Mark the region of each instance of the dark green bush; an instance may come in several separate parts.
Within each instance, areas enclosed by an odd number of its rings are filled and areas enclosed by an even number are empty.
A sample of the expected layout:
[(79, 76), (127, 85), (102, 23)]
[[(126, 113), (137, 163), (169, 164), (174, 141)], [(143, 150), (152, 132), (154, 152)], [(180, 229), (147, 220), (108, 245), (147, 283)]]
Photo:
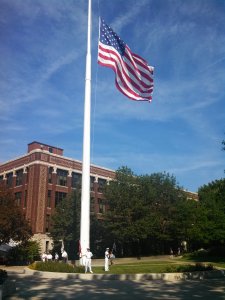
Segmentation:
[(3, 284), (6, 279), (7, 279), (8, 275), (6, 271), (1, 269), (0, 270), (0, 284)]
[(206, 271), (213, 270), (214, 268), (212, 264), (206, 265), (201, 263), (197, 263), (194, 265), (172, 265), (167, 267), (165, 272), (169, 273), (182, 272), (187, 272), (202, 271)]
[(219, 246), (215, 247), (211, 247), (210, 249), (208, 249), (209, 256), (211, 256), (216, 257), (214, 256), (220, 257), (224, 257), (225, 251), (225, 246)]
[(84, 267), (80, 266), (76, 266), (69, 264), (61, 262), (57, 262), (51, 261), (53, 262), (36, 262), (30, 265), (29, 268), (40, 271), (56, 272), (69, 273), (84, 273)]
[(24, 264), (28, 264), (40, 259), (40, 246), (38, 242), (36, 241), (27, 241), (27, 242), (20, 244), (16, 246), (11, 249), (8, 256), (9, 262), (9, 264), (19, 265)]
[(207, 261), (215, 261), (213, 262), (220, 261), (225, 261), (225, 255), (224, 257), (225, 249), (225, 248), (221, 247), (214, 247), (216, 248), (211, 248), (206, 250), (204, 249), (200, 249), (191, 253), (185, 254), (183, 255), (183, 259), (187, 260), (198, 261), (202, 261), (200, 262)]
[(191, 260), (205, 260), (209, 257), (209, 253), (208, 250), (202, 249), (189, 253), (185, 254), (184, 253), (183, 257), (186, 261), (188, 259)]

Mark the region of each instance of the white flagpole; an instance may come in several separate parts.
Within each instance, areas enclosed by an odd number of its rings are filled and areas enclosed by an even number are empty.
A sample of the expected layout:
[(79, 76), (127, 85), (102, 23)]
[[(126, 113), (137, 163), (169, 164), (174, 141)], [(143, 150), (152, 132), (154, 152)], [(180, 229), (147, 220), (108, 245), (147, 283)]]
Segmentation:
[(91, 107), (91, 0), (89, 0), (88, 7), (88, 20), (87, 43), (86, 66), (85, 91), (84, 114), (83, 142), (83, 152), (82, 175), (81, 208), (80, 233), (81, 255), (85, 253), (87, 248), (90, 246), (90, 185), (90, 129)]

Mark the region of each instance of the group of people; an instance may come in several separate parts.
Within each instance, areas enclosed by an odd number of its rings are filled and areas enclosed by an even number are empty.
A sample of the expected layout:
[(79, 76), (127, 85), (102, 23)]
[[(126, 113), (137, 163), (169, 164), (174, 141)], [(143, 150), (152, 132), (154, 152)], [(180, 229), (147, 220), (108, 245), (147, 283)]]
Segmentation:
[[(174, 256), (174, 252), (172, 248), (170, 248), (170, 258), (173, 258)], [(178, 247), (176, 255), (179, 256), (181, 255), (181, 251), (180, 247)]]
[(105, 271), (109, 271), (109, 264), (112, 265), (113, 265), (113, 260), (115, 259), (115, 255), (113, 254), (112, 250), (111, 250), (108, 248), (106, 248), (105, 255)]
[(47, 253), (45, 251), (42, 255), (42, 260), (43, 262), (52, 261), (53, 259), (53, 257), (51, 253)]
[[(85, 253), (82, 258), (82, 263), (85, 267), (85, 273), (89, 272), (92, 273), (92, 265), (91, 260), (93, 256), (93, 254), (90, 250), (90, 248), (87, 248)], [(104, 269), (106, 272), (109, 271), (109, 265), (112, 265), (115, 258), (115, 256), (112, 251), (108, 248), (106, 248), (105, 253), (105, 260)], [(42, 260), (43, 262), (52, 261), (53, 259), (53, 257), (51, 253), (47, 253), (45, 251), (42, 255)], [(68, 255), (66, 251), (64, 250), (63, 249), (61, 254), (63, 262), (67, 263), (68, 259)], [(57, 252), (56, 252), (54, 257), (54, 261), (58, 261), (59, 260), (59, 256)]]
[[(85, 272), (86, 274), (89, 270), (90, 273), (94, 273), (92, 271), (92, 267), (91, 260), (93, 256), (93, 254), (90, 250), (90, 248), (87, 248), (87, 250), (85, 254), (83, 255), (82, 259), (82, 263), (85, 267)], [(109, 271), (109, 264), (112, 265), (115, 258), (115, 256), (112, 251), (108, 248), (106, 248), (105, 253), (105, 260), (104, 269), (106, 272)]]
[[(46, 253), (45, 251), (42, 255), (42, 257), (41, 257), (43, 262), (52, 261), (53, 261), (53, 257), (51, 253)], [(68, 255), (66, 251), (64, 250), (63, 250), (61, 255), (62, 257), (63, 262), (67, 263), (68, 259)], [(54, 261), (57, 261), (55, 262), (59, 261), (59, 255), (56, 251), (54, 258)]]

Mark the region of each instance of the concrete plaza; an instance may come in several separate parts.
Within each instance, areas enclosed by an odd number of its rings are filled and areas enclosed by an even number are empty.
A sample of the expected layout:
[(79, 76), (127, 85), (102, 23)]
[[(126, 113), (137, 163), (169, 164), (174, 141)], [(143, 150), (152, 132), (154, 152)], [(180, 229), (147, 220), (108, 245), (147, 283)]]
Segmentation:
[(61, 300), (66, 299), (122, 299), (136, 300), (139, 299), (160, 299), (164, 300), (177, 299), (183, 299), (187, 300), (194, 299), (214, 300), (225, 299), (225, 278), (205, 280), (171, 281), (159, 280), (145, 281), (125, 280), (121, 281), (115, 280), (88, 280), (48, 278), (18, 274), (13, 276), (13, 278), (16, 282), (16, 291), (11, 295), (4, 299), (57, 299)]
[[(24, 271), (24, 267), (8, 267), (7, 270), (11, 282), (14, 282), (15, 290), (8, 296), (4, 299), (44, 299), (91, 299), (95, 300), (112, 299), (128, 299), (130, 300), (145, 299), (170, 300), (175, 299), (189, 300), (193, 299), (220, 300), (225, 300), (225, 277), (205, 279), (171, 280), (165, 280), (157, 279), (151, 280), (148, 276), (135, 279), (127, 279), (123, 277), (122, 281), (109, 276), (105, 275), (100, 279), (94, 274), (81, 274), (81, 276), (74, 277), (70, 275), (66, 276), (65, 274), (53, 273), (49, 276), (45, 271), (41, 274), (37, 272), (31, 273)], [(97, 261), (93, 263), (96, 265), (104, 261)]]

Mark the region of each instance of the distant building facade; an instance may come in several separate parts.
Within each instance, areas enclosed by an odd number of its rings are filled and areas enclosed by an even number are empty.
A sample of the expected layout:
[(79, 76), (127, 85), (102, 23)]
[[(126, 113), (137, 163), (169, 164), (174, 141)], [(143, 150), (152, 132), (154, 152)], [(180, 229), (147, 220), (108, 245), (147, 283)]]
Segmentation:
[[(30, 223), (34, 237), (41, 242), (42, 250), (47, 251), (51, 249), (51, 240), (48, 235), (50, 228), (50, 219), (53, 212), (58, 203), (76, 188), (80, 188), (82, 175), (82, 162), (69, 158), (63, 157), (63, 149), (41, 143), (34, 141), (28, 145), (28, 150), (27, 154), (4, 163), (0, 165), (0, 181), (4, 181), (7, 186), (12, 189), (15, 196), (15, 200), (22, 209), (27, 219)], [(102, 192), (104, 185), (115, 177), (115, 172), (111, 170), (97, 166), (91, 165), (90, 172), (91, 192), (90, 211), (95, 214), (100, 218), (108, 208)]]
[[(69, 158), (63, 156), (63, 149), (35, 141), (27, 145), (28, 149), (27, 154), (4, 163), (0, 165), (0, 181), (2, 181), (13, 191), (17, 205), (21, 207), (26, 218), (30, 223), (35, 239), (39, 240), (42, 247), (42, 251), (49, 251), (52, 247), (52, 242), (48, 234), (50, 227), (50, 220), (55, 208), (59, 202), (75, 189), (80, 188), (82, 175), (82, 162)], [(115, 178), (115, 171), (94, 165), (91, 165), (90, 172), (90, 194), (90, 212), (96, 214), (98, 218), (102, 217), (107, 209), (107, 203), (104, 197), (103, 192), (104, 185)], [(186, 191), (188, 199), (198, 200), (198, 194)]]

